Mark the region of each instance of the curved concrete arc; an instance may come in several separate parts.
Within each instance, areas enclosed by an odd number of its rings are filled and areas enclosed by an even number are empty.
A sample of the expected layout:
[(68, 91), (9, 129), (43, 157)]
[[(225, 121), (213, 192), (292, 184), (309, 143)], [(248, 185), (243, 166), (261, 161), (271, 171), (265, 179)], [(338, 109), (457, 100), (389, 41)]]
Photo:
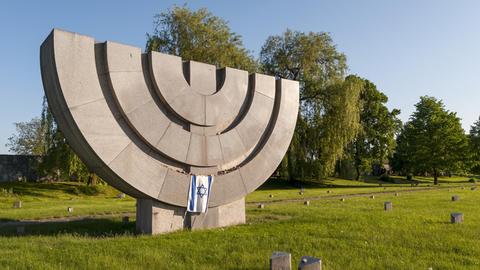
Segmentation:
[(149, 55), (153, 81), (160, 94), (165, 100), (169, 107), (176, 113), (190, 123), (201, 126), (215, 127), (217, 134), (230, 125), (240, 112), (243, 103), (247, 96), (248, 82), (248, 72), (241, 70), (226, 67), (224, 70), (224, 79), (223, 84), (220, 90), (216, 92), (212, 91), (208, 95), (204, 89), (208, 87), (216, 89), (216, 85), (215, 76), (216, 70), (215, 66), (191, 61), (187, 62), (188, 68), (187, 67), (190, 85), (185, 78), (182, 59), (179, 57), (156, 52), (150, 52)]
[[(252, 75), (254, 84), (240, 118), (235, 120), (224, 132), (217, 135), (204, 135), (188, 131), (170, 119), (152, 98), (152, 94), (148, 87), (140, 49), (128, 49), (129, 53), (114, 53), (115, 46), (96, 44), (93, 38), (55, 29), (41, 46), (41, 66), (43, 83), (50, 107), (60, 128), (71, 146), (88, 166), (108, 183), (137, 198), (147, 198), (182, 207), (186, 206), (190, 175), (183, 170), (183, 165), (177, 162), (166, 147), (176, 148), (178, 157), (186, 164), (217, 164), (216, 175), (210, 199), (210, 207), (224, 205), (242, 198), (266, 180), (279, 164), (292, 138), (298, 110), (298, 83), (286, 80), (276, 80), (272, 77), (258, 74)], [(206, 97), (216, 96), (219, 92), (208, 95), (208, 82), (199, 90)], [(156, 140), (162, 152), (150, 146)], [(204, 167), (191, 167), (200, 172)]]
[[(259, 145), (259, 149), (255, 149), (251, 156), (237, 169), (216, 176), (215, 185), (212, 186), (211, 196), (209, 203), (213, 207), (229, 202), (235, 201), (258, 188), (277, 168), (281, 162), (285, 153), (290, 145), (296, 123), (299, 104), (299, 82), (283, 79), (276, 80), (276, 93), (275, 108), (273, 112), (273, 116), (270, 120), (268, 134), (264, 137), (264, 141)], [(171, 192), (171, 189), (164, 189), (161, 194), (164, 202), (175, 205), (181, 206), (185, 206), (185, 199), (174, 197), (165, 198), (164, 192)], [(176, 184), (181, 181), (167, 177), (165, 181), (165, 185), (182, 189), (184, 193), (188, 191), (188, 181), (184, 181), (181, 187)]]
[[(235, 127), (220, 135), (199, 135), (186, 130), (181, 126), (171, 121), (167, 115), (156, 104), (145, 80), (140, 48), (130, 46), (112, 42), (106, 42), (106, 48), (107, 70), (113, 92), (121, 110), (132, 127), (144, 140), (148, 144), (163, 154), (179, 162), (193, 166), (216, 166), (220, 170), (225, 170), (234, 167), (243, 161), (251, 150), (258, 144), (271, 116), (275, 93), (269, 93), (266, 89), (275, 89), (275, 81), (274, 77), (257, 74), (253, 75), (253, 83), (251, 103), (245, 115)], [(223, 104), (219, 98), (235, 98), (236, 87), (229, 87), (236, 76), (225, 76), (224, 91), (207, 97), (207, 103), (213, 100), (215, 104)], [(220, 106), (207, 107), (207, 113), (212, 110), (212, 115), (227, 115), (220, 111)], [(207, 148), (207, 143), (216, 145)], [(223, 108), (227, 113), (229, 108)], [(227, 75), (231, 72), (227, 68)]]

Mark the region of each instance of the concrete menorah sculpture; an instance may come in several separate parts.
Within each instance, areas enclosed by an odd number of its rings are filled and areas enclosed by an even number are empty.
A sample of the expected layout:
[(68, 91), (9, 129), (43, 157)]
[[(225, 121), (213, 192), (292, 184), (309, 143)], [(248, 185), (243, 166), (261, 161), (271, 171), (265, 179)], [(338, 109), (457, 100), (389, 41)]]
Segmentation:
[[(244, 197), (265, 182), (280, 163), (290, 143), (295, 127), (299, 103), (299, 86), (297, 82), (248, 72), (227, 67), (217, 71), (215, 66), (192, 61), (183, 63), (180, 57), (154, 52), (143, 54), (139, 48), (112, 42), (98, 43), (91, 37), (54, 29), (41, 46), (41, 68), (44, 87), (49, 104), (59, 126), (71, 147), (92, 171), (113, 186), (137, 199), (137, 230), (144, 233), (154, 234), (185, 228), (208, 228), (245, 223), (245, 206)], [(192, 175), (211, 175), (215, 180), (208, 195), (208, 213), (186, 214), (187, 199), (191, 186)]]

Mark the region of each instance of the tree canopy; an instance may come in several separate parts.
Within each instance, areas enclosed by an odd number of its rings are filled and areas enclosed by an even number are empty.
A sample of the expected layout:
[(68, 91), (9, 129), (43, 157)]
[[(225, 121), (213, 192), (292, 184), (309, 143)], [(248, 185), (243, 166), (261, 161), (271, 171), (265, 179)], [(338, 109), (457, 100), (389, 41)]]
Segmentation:
[(157, 51), (182, 57), (185, 60), (193, 60), (216, 65), (218, 67), (229, 67), (247, 70), (251, 72), (256, 71), (256, 63), (253, 59), (248, 50), (244, 48), (241, 36), (231, 31), (226, 21), (213, 15), (206, 9), (201, 9), (193, 11), (185, 7), (175, 7), (165, 12), (155, 15), (154, 20), (154, 30), (152, 34), (147, 34), (147, 43), (146, 47), (147, 51)]
[(401, 110), (395, 109), (390, 111), (386, 106), (388, 99), (386, 95), (377, 89), (376, 85), (369, 81), (369, 80), (357, 77), (362, 83), (362, 87), (360, 95), (360, 130), (352, 143), (347, 149), (347, 159), (352, 160), (355, 168), (356, 178), (358, 181), (361, 174), (371, 172), (373, 164), (382, 165), (393, 155), (393, 151), (395, 147), (395, 136), (399, 131), (401, 127), (401, 121), (397, 118)]
[(471, 168), (472, 172), (480, 174), (480, 116), (479, 119), (472, 125), (469, 133), (471, 157)]
[(464, 170), (468, 151), (468, 142), (467, 137), (456, 114), (445, 109), (443, 102), (433, 97), (423, 96), (415, 106), (416, 110), (404, 126), (402, 131), (397, 140), (398, 146), (396, 151), (395, 164), (397, 169), (406, 171), (408, 173), (429, 173), (434, 176), (434, 183), (437, 184), (440, 173), (447, 173)]
[(27, 122), (22, 122), (14, 123), (16, 131), (12, 136), (8, 138), (8, 142), (6, 145), (9, 149), (9, 151), (17, 154), (26, 155), (44, 155), (45, 153), (43, 137), (43, 131), (40, 118), (36, 117)]
[(268, 74), (287, 79), (300, 81), (300, 111), (293, 141), (287, 153), (283, 166), (290, 179), (305, 177), (321, 178), (329, 175), (333, 172), (336, 160), (342, 156), (344, 148), (355, 136), (359, 129), (359, 105), (358, 101), (362, 82), (356, 78), (344, 78), (347, 67), (345, 54), (338, 52), (330, 36), (326, 33), (308, 33), (288, 30), (281, 35), (269, 37), (261, 49), (260, 62), (262, 71)]

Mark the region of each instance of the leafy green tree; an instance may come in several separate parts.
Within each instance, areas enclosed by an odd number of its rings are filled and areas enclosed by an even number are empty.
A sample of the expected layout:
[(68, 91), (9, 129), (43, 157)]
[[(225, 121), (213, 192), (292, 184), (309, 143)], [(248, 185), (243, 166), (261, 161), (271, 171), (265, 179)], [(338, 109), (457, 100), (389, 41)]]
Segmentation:
[(44, 175), (57, 180), (70, 180), (86, 182), (90, 179), (92, 174), (85, 165), (69, 146), (66, 140), (56, 124), (54, 118), (49, 109), (47, 100), (44, 96), (41, 117), (43, 152), (43, 158), (39, 165), (39, 168)]
[(471, 169), (473, 173), (480, 174), (480, 116), (479, 118), (471, 127), (469, 135), (470, 144), (471, 164)]
[(9, 151), (16, 154), (29, 155), (43, 155), (45, 152), (43, 137), (43, 131), (41, 121), (38, 117), (34, 118), (27, 122), (23, 122), (15, 123), (16, 131), (12, 136), (8, 138), (8, 142), (6, 145), (9, 149)]
[(386, 95), (378, 90), (375, 84), (366, 79), (358, 78), (363, 84), (360, 96), (360, 123), (361, 127), (359, 132), (352, 144), (347, 148), (348, 158), (352, 160), (355, 168), (356, 180), (359, 180), (361, 174), (371, 171), (374, 164), (382, 165), (386, 161), (393, 155), (393, 150), (395, 147), (395, 136), (399, 131), (401, 127), (401, 121), (397, 118), (401, 111), (397, 109), (390, 111), (386, 106), (388, 99)]
[(292, 180), (305, 177), (321, 178), (329, 175), (333, 172), (336, 162), (343, 154), (344, 148), (356, 135), (359, 129), (359, 105), (358, 101), (362, 83), (358, 78), (350, 77), (345, 80), (345, 73), (347, 68), (345, 55), (337, 51), (330, 36), (326, 33), (306, 33), (288, 30), (281, 35), (269, 37), (262, 48), (260, 56), (260, 63), (263, 72), (282, 78), (300, 81), (300, 112), (298, 118), (296, 130), (290, 147), (282, 164), (281, 171), (288, 174), (288, 178)]
[(200, 9), (196, 11), (192, 11), (186, 7), (174, 7), (168, 11), (156, 15), (154, 22), (155, 27), (152, 35), (147, 33), (147, 43), (146, 47), (147, 51), (157, 51), (174, 55), (180, 56), (185, 60), (193, 60), (216, 65), (218, 67), (230, 67), (247, 70), (251, 72), (256, 71), (256, 63), (249, 53), (249, 51), (244, 48), (241, 36), (231, 31), (226, 21), (218, 17), (214, 16), (206, 9)]
[(438, 176), (442, 173), (449, 173), (456, 170), (464, 170), (467, 159), (468, 145), (468, 139), (455, 112), (451, 112), (447, 110), (442, 102), (433, 97), (423, 96), (415, 106), (416, 110), (405, 125), (398, 139), (397, 158), (396, 164), (402, 165), (407, 172), (420, 173), (427, 172), (434, 176), (434, 184), (438, 184)]

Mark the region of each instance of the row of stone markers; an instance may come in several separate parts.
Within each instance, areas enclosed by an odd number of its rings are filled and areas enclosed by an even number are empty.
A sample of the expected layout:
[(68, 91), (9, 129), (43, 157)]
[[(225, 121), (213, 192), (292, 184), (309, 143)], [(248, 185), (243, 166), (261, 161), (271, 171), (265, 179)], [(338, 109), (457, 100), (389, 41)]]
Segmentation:
[[(451, 223), (463, 223), (463, 213), (451, 213)], [(392, 211), (393, 209), (393, 203), (389, 201), (385, 201), (387, 202), (384, 202), (384, 210), (387, 211)], [(451, 198), (452, 201), (457, 201), (459, 200), (459, 196), (454, 194)], [(265, 204), (260, 204), (259, 203), (258, 208), (263, 209), (265, 208)], [(310, 205), (310, 201), (306, 200), (305, 202), (304, 200), (304, 205), (308, 206)], [(371, 199), (375, 199), (375, 195), (371, 195), (370, 197)], [(346, 198), (341, 198), (340, 201), (344, 202)], [(399, 196), (399, 194), (395, 192), (395, 196)], [(471, 190), (476, 190), (476, 188), (474, 189)]]
[[(291, 254), (286, 252), (274, 252), (270, 258), (270, 270), (292, 270), (291, 263)], [(300, 261), (298, 266), (298, 270), (322, 270), (322, 264), (320, 259), (308, 256), (303, 256)]]

